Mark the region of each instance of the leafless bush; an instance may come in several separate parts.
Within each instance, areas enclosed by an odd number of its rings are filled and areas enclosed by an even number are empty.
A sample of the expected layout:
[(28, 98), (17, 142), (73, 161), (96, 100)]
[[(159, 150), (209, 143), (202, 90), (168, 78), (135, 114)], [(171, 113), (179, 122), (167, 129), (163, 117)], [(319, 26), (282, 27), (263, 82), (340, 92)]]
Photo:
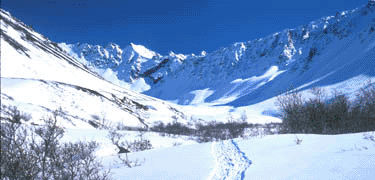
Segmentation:
[(140, 159), (133, 160), (129, 160), (126, 153), (126, 157), (124, 159), (119, 153), (118, 155), (119, 160), (120, 158), (121, 163), (129, 167), (130, 168), (140, 166), (145, 163), (146, 160), (144, 158), (143, 161), (138, 160)]
[(48, 178), (53, 176), (53, 171), (50, 171), (50, 167), (54, 165), (54, 164), (53, 160), (58, 153), (57, 151), (59, 147), (59, 140), (63, 137), (64, 131), (64, 130), (58, 127), (57, 124), (57, 118), (59, 114), (59, 111), (55, 111), (54, 113), (53, 111), (53, 117), (48, 118), (44, 119), (45, 123), (46, 126), (35, 128), (35, 132), (39, 137), (42, 141), (40, 143), (36, 144), (37, 143), (33, 137), (33, 144), (32, 149), (36, 157), (39, 157), (39, 161), (40, 163), (38, 168), (40, 169), (42, 179), (48, 179)]
[(96, 128), (105, 129), (110, 129), (112, 127), (112, 123), (106, 119), (106, 113), (102, 112), (100, 116), (98, 115), (91, 115), (91, 116), (93, 120), (90, 120), (89, 123)]
[(371, 130), (375, 130), (375, 84), (370, 81), (369, 80), (366, 87), (360, 89), (360, 93), (358, 94), (351, 110), (351, 118), (355, 119), (356, 121), (355, 126), (359, 129)]
[[(111, 141), (111, 142), (119, 148), (118, 157), (120, 159), (121, 163), (129, 167), (129, 168), (143, 165), (145, 161), (146, 160), (140, 161), (138, 159), (134, 160), (129, 160), (127, 154), (127, 153), (132, 152), (147, 150), (152, 148), (152, 146), (149, 140), (144, 140), (143, 137), (143, 133), (141, 141), (139, 141), (135, 140), (134, 142), (122, 141), (123, 142), (120, 141), (125, 135), (118, 133), (116, 130), (112, 129), (111, 131), (110, 129), (108, 136), (107, 136)], [(126, 157), (127, 158), (123, 158), (121, 154), (122, 154), (125, 153)], [(123, 147), (125, 146), (126, 148)]]
[(145, 139), (141, 139), (128, 142), (130, 141), (125, 141), (125, 145), (128, 149), (129, 150), (132, 152), (142, 151), (152, 149), (152, 145), (150, 141), (151, 140)]
[(372, 134), (366, 133), (362, 135), (364, 135), (364, 139), (371, 141), (375, 143), (375, 139), (374, 132), (370, 133)]
[(283, 95), (278, 96), (277, 99), (276, 106), (277, 104), (280, 108), (280, 109), (283, 114), (282, 121), (283, 119), (283, 127), (284, 131), (289, 132), (295, 132), (302, 128), (302, 127), (306, 122), (303, 121), (307, 118), (305, 118), (305, 114), (303, 112), (303, 103), (302, 94), (296, 90), (293, 90)]
[(120, 149), (124, 149), (123, 152), (127, 151), (132, 152), (142, 151), (152, 149), (152, 145), (149, 139), (144, 138), (144, 131), (139, 131), (139, 135), (137, 135), (141, 138), (133, 141), (129, 141), (125, 140), (121, 141), (121, 140), (125, 135), (119, 133), (115, 130), (110, 130), (108, 136), (107, 136), (111, 141), (113, 144), (117, 146), (120, 150), (119, 154), (120, 153), (122, 153)]
[(27, 149), (28, 149), (28, 145), (27, 138), (29, 134), (26, 127), (23, 125), (21, 120), (27, 121), (31, 119), (30, 115), (21, 112), (14, 106), (8, 106), (3, 105), (1, 109), (2, 114), (6, 116), (1, 118), (1, 129), (0, 133), (1, 137), (1, 157), (0, 161), (1, 173), (1, 178), (8, 179), (35, 179), (39, 171), (35, 168), (37, 157), (31, 156)]
[(313, 94), (315, 94), (317, 98), (304, 101), (302, 98), (301, 94), (296, 91), (279, 96), (277, 100), (277, 104), (280, 108), (283, 114), (282, 120), (283, 122), (282, 133), (302, 133), (335, 134), (354, 132), (359, 132), (375, 130), (375, 84), (369, 82), (368, 85), (360, 90), (354, 102), (350, 102), (346, 95), (335, 90), (334, 96), (330, 99), (326, 100), (322, 99), (324, 92), (317, 88), (313, 89)]
[(179, 146), (183, 144), (180, 142), (175, 142), (174, 141), (173, 146)]
[(7, 121), (13, 123), (18, 123), (18, 124), (22, 123), (21, 120), (28, 121), (31, 119), (31, 115), (30, 114), (24, 113), (18, 110), (19, 109), (15, 106), (8, 106), (2, 105), (1, 108), (1, 113), (5, 115), (5, 117), (1, 117), (1, 120)]
[(298, 146), (299, 145), (302, 143), (303, 139), (301, 139), (296, 136), (295, 137), (295, 142)]
[(54, 171), (53, 175), (54, 179), (73, 179), (86, 180), (86, 179), (90, 180), (109, 179), (110, 177), (110, 168), (108, 171), (104, 171), (101, 174), (100, 171), (103, 167), (99, 161), (95, 158), (94, 153), (98, 145), (95, 141), (93, 141), (86, 143), (81, 141), (74, 143), (71, 142), (63, 144), (59, 149), (58, 153), (54, 156), (55, 162), (54, 167)]
[[(60, 112), (55, 110), (52, 117), (45, 119), (45, 125), (35, 128), (31, 128), (21, 123), (21, 119), (30, 119), (31, 117), (20, 112), (13, 107), (1, 109), (9, 112), (3, 113), (9, 115), (8, 122), (2, 122), (1, 127), (1, 178), (7, 180), (22, 179), (59, 179), (74, 180), (78, 179), (103, 180), (110, 179), (110, 170), (105, 172), (100, 172), (101, 164), (95, 158), (93, 153), (97, 145), (94, 143), (72, 143), (62, 144), (58, 142), (64, 134), (64, 130), (57, 125), (57, 118)], [(76, 156), (80, 159), (72, 158)]]
[(120, 139), (126, 135), (122, 134), (121, 134), (116, 131), (117, 130), (111, 129), (108, 131), (109, 133), (107, 137), (110, 139), (113, 144), (118, 146), (119, 144)]

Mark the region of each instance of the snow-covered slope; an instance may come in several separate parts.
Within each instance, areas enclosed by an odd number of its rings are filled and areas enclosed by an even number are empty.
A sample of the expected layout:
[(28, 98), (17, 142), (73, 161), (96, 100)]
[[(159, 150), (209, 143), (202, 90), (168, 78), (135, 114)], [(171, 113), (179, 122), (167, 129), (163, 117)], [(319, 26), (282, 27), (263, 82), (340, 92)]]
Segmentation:
[[(237, 107), (255, 104), (270, 98), (293, 87), (298, 87), (302, 86), (306, 89), (312, 86), (325, 86), (338, 84), (359, 76), (365, 76), (369, 78), (374, 78), (375, 67), (373, 62), (375, 38), (375, 9), (373, 5), (368, 5), (349, 11), (338, 13), (334, 16), (325, 17), (305, 25), (275, 33), (264, 38), (243, 42), (236, 43), (207, 54), (204, 52), (200, 55), (177, 55), (173, 53), (163, 56), (151, 54), (147, 57), (135, 49), (134, 44), (124, 49), (132, 49), (125, 57), (138, 57), (131, 62), (122, 58), (122, 62), (110, 68), (117, 73), (118, 79), (131, 83), (138, 79), (142, 80), (143, 85), (148, 84), (147, 88), (143, 88), (144, 93), (151, 96), (175, 102), (179, 104), (203, 104), (220, 105), (225, 104)], [(82, 54), (82, 51), (73, 51), (77, 54), (81, 54), (88, 61), (92, 62), (91, 55)]]
[[(325, 86), (343, 82), (361, 75), (373, 78), (375, 74), (375, 66), (373, 62), (375, 37), (375, 18), (374, 7), (369, 8), (365, 6), (351, 11), (346, 11), (330, 17), (326, 17), (295, 29), (288, 29), (271, 35), (264, 38), (242, 43), (237, 43), (208, 54), (207, 56), (184, 61), (180, 69), (165, 77), (164, 81), (153, 86), (146, 94), (163, 99), (176, 100), (181, 104), (188, 104), (194, 102), (198, 95), (205, 94), (203, 102), (214, 104), (228, 104), (236, 107), (256, 104), (287, 90), (292, 86), (297, 87), (310, 83), (305, 89), (313, 86)], [(193, 93), (198, 91), (202, 93)]]
[[(10, 15), (7, 11), (1, 10), (1, 104), (6, 106), (13, 105), (24, 111), (33, 115), (33, 121), (37, 121), (42, 118), (51, 115), (51, 112), (60, 108), (63, 110), (65, 124), (73, 128), (93, 128), (88, 123), (89, 120), (94, 120), (93, 116), (104, 118), (113, 123), (122, 122), (125, 126), (138, 127), (148, 126), (155, 121), (163, 121), (168, 122), (172, 121), (172, 116), (177, 116), (183, 123), (185, 117), (184, 113), (180, 112), (178, 107), (174, 107), (169, 103), (144, 95), (134, 92), (128, 89), (117, 86), (103, 79), (99, 74), (92, 71), (73, 57), (64, 51), (55, 43), (50, 41), (42, 35), (37, 33), (29, 27)], [(140, 52), (143, 48), (138, 48)]]

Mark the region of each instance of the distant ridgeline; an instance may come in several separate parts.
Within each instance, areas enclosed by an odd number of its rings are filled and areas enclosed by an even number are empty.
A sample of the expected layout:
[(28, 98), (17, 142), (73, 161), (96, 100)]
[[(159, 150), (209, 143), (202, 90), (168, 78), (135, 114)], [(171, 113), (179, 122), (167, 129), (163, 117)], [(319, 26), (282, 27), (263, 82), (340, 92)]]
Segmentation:
[[(58, 44), (64, 49), (84, 62), (87, 66), (104, 69), (108, 68), (117, 73), (117, 79), (133, 84), (142, 79), (150, 88), (144, 89), (145, 94), (182, 104), (209, 103), (218, 105), (225, 104), (236, 106), (250, 105), (264, 100), (273, 97), (280, 92), (284, 92), (292, 86), (297, 87), (314, 81), (315, 86), (333, 84), (354, 77), (360, 74), (369, 75), (374, 75), (372, 57), (374, 38), (375, 21), (374, 10), (375, 4), (374, 0), (370, 0), (367, 4), (351, 11), (345, 11), (332, 16), (325, 17), (293, 29), (287, 29), (262, 38), (246, 42), (235, 43), (210, 53), (203, 52), (199, 55), (189, 54), (191, 55), (176, 54), (172, 52), (168, 55), (161, 55), (140, 45), (131, 44), (123, 49), (112, 43), (105, 47), (82, 44)], [(348, 66), (355, 64), (359, 72), (354, 71)]]

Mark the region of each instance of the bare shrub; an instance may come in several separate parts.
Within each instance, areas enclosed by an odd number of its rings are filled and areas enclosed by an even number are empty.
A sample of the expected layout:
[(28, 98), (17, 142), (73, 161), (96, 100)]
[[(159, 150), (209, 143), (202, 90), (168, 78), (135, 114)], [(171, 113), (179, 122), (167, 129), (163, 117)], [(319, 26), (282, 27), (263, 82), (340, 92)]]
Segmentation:
[(244, 123), (247, 122), (248, 118), (245, 110), (241, 113), (240, 121)]
[(28, 145), (27, 138), (29, 134), (25, 125), (23, 125), (21, 120), (27, 121), (31, 119), (30, 115), (23, 113), (18, 110), (16, 106), (9, 106), (2, 105), (1, 110), (2, 114), (6, 116), (1, 118), (0, 134), (1, 138), (1, 151), (0, 156), (1, 178), (8, 179), (32, 179), (36, 178), (39, 171), (35, 168), (37, 161), (37, 157), (30, 155), (30, 152), (28, 152)]
[(5, 116), (6, 117), (1, 117), (2, 122), (3, 120), (8, 121), (12, 123), (21, 123), (21, 120), (28, 121), (31, 119), (31, 115), (26, 113), (24, 113), (18, 110), (19, 109), (15, 106), (8, 106), (2, 105), (1, 108), (1, 114), (2, 112)]
[(133, 160), (129, 160), (127, 156), (127, 155), (126, 153), (126, 158), (123, 158), (119, 153), (118, 156), (119, 160), (120, 158), (121, 163), (129, 167), (130, 168), (140, 166), (145, 163), (146, 160), (144, 158), (143, 161), (138, 160), (140, 159)]
[(182, 145), (182, 143), (180, 142), (174, 142), (173, 145), (174, 147)]
[(110, 177), (110, 168), (108, 171), (104, 171), (101, 174), (100, 171), (103, 167), (99, 161), (95, 158), (94, 153), (98, 145), (95, 141), (84, 143), (86, 142), (78, 141), (80, 142), (73, 143), (71, 142), (63, 144), (59, 149), (58, 153), (55, 156), (56, 161), (54, 165), (54, 171), (58, 171), (53, 174), (54, 179), (75, 179), (86, 180), (86, 179), (90, 180), (109, 179)]
[(106, 119), (106, 114), (105, 112), (101, 112), (101, 113), (100, 117), (99, 115), (91, 115), (91, 116), (93, 120), (89, 120), (89, 123), (96, 128), (104, 129), (108, 129), (111, 128), (112, 124), (111, 122)]
[(196, 131), (195, 135), (198, 136), (198, 142), (202, 143), (203, 142), (208, 142), (213, 141), (230, 139), (239, 137), (243, 136), (243, 134), (245, 129), (248, 125), (247, 123), (231, 122), (226, 123), (218, 122), (212, 121), (214, 122), (210, 122), (206, 125), (199, 124), (197, 125), (198, 127)]
[(171, 122), (173, 123), (169, 123), (165, 125), (163, 122), (156, 122), (154, 126), (149, 129), (156, 132), (164, 132), (168, 134), (179, 135), (190, 135), (194, 133), (194, 131), (193, 129), (188, 127), (183, 124), (176, 121)]
[(335, 134), (355, 132), (359, 132), (375, 130), (375, 85), (370, 81), (365, 88), (360, 89), (354, 102), (350, 102), (347, 96), (342, 93), (335, 90), (334, 95), (331, 99), (323, 101), (322, 97), (324, 96), (323, 92), (319, 88), (315, 88), (311, 91), (316, 95), (316, 99), (311, 99), (305, 102), (301, 97), (303, 96), (296, 91), (291, 91), (291, 93), (287, 93), (278, 97), (276, 105), (278, 105), (283, 114), (282, 120), (283, 122), (282, 133), (302, 133)]
[[(48, 118), (44, 119), (45, 123), (46, 126), (42, 127), (39, 127), (35, 129), (35, 133), (41, 138), (41, 142), (36, 145), (32, 148), (35, 155), (35, 156), (39, 158), (39, 163), (40, 161), (39, 167), (41, 174), (42, 179), (45, 179), (51, 177), (53, 173), (50, 171), (50, 167), (54, 164), (53, 160), (58, 153), (57, 150), (59, 147), (59, 140), (63, 137), (64, 131), (64, 130), (58, 127), (57, 124), (57, 116), (58, 116), (60, 112), (59, 111), (55, 111), (54, 113), (53, 111), (53, 117)], [(36, 143), (34, 140), (34, 144)]]
[(369, 131), (370, 130), (375, 130), (375, 84), (370, 81), (369, 80), (366, 87), (360, 89), (360, 91), (355, 100), (353, 106), (351, 110), (351, 118), (356, 120), (356, 121), (355, 125), (356, 129), (361, 129)]
[(298, 146), (299, 145), (302, 143), (303, 139), (301, 139), (296, 136), (295, 137), (295, 142)]
[(286, 133), (299, 133), (336, 134), (346, 132), (348, 131), (350, 118), (349, 114), (350, 102), (346, 96), (339, 92), (335, 91), (334, 97), (327, 101), (323, 100), (324, 95), (322, 90), (319, 88), (314, 88), (310, 91), (316, 96), (316, 98), (312, 98), (307, 101), (303, 101), (300, 93), (294, 91), (290, 94), (279, 96), (277, 104), (280, 108), (283, 113), (283, 131)]
[(304, 128), (302, 127), (307, 123), (306, 116), (303, 112), (304, 112), (302, 94), (296, 90), (292, 90), (289, 92), (284, 94), (277, 97), (276, 106), (277, 104), (280, 108), (280, 109), (283, 114), (282, 121), (283, 119), (283, 130), (286, 132), (290, 133), (294, 133)]
[(347, 132), (347, 131), (350, 127), (350, 115), (349, 113), (350, 103), (347, 97), (341, 93), (339, 93), (335, 92), (335, 94), (333, 98), (331, 103), (328, 104), (327, 113), (327, 119), (326, 124), (330, 130), (330, 132), (326, 132), (326, 133), (330, 133), (337, 134)]
[(375, 143), (375, 139), (374, 132), (370, 133), (372, 134), (366, 133), (362, 135), (364, 135), (364, 139), (367, 140), (371, 141)]
[[(6, 180), (17, 179), (59, 179), (74, 180), (79, 179), (102, 180), (111, 179), (110, 174), (110, 170), (101, 173), (101, 166), (100, 162), (96, 160), (95, 156), (92, 154), (97, 146), (93, 143), (76, 143), (60, 144), (59, 142), (65, 131), (57, 125), (57, 118), (62, 111), (54, 111), (52, 117), (45, 119), (45, 125), (35, 128), (31, 128), (19, 122), (24, 117), (30, 117), (12, 107), (6, 109), (11, 111), (3, 114), (10, 115), (7, 123), (2, 122), (1, 127), (1, 178)], [(74, 166), (67, 167), (73, 162)], [(72, 158), (78, 155), (79, 159)]]
[[(139, 161), (138, 159), (134, 160), (129, 160), (127, 156), (127, 153), (132, 152), (147, 150), (152, 148), (152, 146), (149, 140), (145, 139), (140, 140), (136, 140), (132, 142), (124, 141), (120, 142), (121, 138), (125, 136), (125, 135), (118, 133), (116, 130), (112, 129), (111, 131), (110, 129), (108, 136), (107, 136), (111, 141), (111, 142), (119, 148), (118, 157), (121, 161), (121, 163), (128, 166), (129, 168), (138, 166), (142, 165), (145, 161)], [(119, 154), (125, 153), (126, 157), (125, 159)]]

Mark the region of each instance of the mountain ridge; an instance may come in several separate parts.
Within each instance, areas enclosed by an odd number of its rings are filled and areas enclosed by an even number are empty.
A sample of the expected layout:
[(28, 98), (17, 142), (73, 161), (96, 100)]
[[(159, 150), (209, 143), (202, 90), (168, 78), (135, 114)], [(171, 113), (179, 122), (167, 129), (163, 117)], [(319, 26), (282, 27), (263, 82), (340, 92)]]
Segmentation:
[[(358, 34), (361, 28), (366, 28), (369, 33), (375, 26), (372, 19), (367, 24), (368, 27), (362, 27), (364, 22), (362, 22), (365, 17), (373, 16), (374, 8), (370, 1), (369, 4), (355, 9), (351, 11), (344, 11), (335, 15), (321, 18), (306, 25), (302, 25), (294, 29), (287, 29), (270, 35), (263, 38), (257, 39), (251, 41), (235, 43), (227, 47), (223, 47), (213, 52), (209, 53), (202, 52), (199, 56), (193, 55), (177, 55), (173, 53), (163, 56), (159, 54), (151, 59), (139, 58), (131, 65), (123, 63), (121, 67), (112, 68), (117, 74), (118, 79), (131, 83), (138, 79), (144, 79), (144, 83), (150, 86), (144, 93), (151, 96), (175, 102), (179, 104), (191, 104), (196, 96), (194, 92), (208, 89), (213, 92), (202, 101), (198, 101), (202, 103), (221, 104), (226, 104), (257, 90), (256, 89), (272, 81), (284, 72), (300, 72), (294, 75), (296, 77), (309, 72), (319, 56), (325, 56), (324, 51), (333, 44), (358, 36), (363, 41), (367, 35), (364, 33)], [(277, 68), (273, 75), (265, 76), (266, 73), (275, 70), (275, 65)], [(280, 91), (286, 91), (286, 86)], [(247, 79), (247, 81), (241, 81), (241, 79)], [(237, 106), (238, 103), (230, 104)], [(260, 79), (256, 77), (265, 77)], [(297, 86), (302, 85), (297, 83)]]

